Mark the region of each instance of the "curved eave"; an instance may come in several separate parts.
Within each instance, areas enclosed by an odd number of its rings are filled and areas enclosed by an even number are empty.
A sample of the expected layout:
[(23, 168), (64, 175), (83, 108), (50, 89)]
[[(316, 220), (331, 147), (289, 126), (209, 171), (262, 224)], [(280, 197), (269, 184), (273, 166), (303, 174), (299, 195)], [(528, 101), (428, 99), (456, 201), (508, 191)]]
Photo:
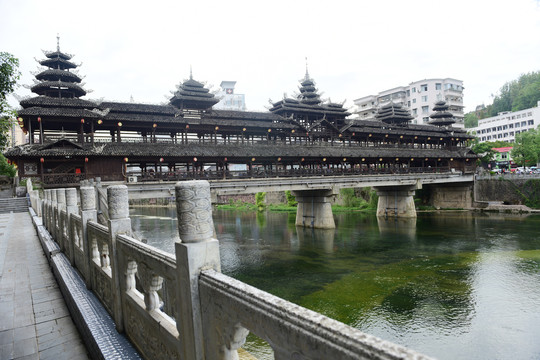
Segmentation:
[(335, 108), (325, 108), (318, 106), (319, 107), (305, 106), (287, 106), (283, 104), (281, 106), (274, 108), (270, 109), (270, 111), (277, 114), (284, 113), (310, 113), (331, 115), (335, 115), (341, 117), (345, 117), (351, 114), (344, 109), (338, 112)]
[(72, 62), (57, 57), (55, 58), (50, 58), (39, 61), (40, 64), (44, 66), (55, 69), (62, 69), (60, 70), (68, 69), (72, 69), (77, 68), (77, 65)]
[(175, 106), (180, 107), (182, 104), (184, 108), (191, 109), (208, 109), (220, 101), (214, 98), (199, 97), (195, 96), (191, 97), (175, 97), (171, 99), (170, 103)]
[(73, 83), (58, 81), (45, 81), (35, 85), (31, 87), (31, 91), (40, 95), (46, 95), (47, 93), (52, 91), (57, 92), (59, 91), (62, 92), (64, 91), (72, 94), (76, 97), (78, 97), (86, 95), (86, 91), (81, 87), (77, 84)]
[(97, 104), (90, 101), (76, 98), (62, 98), (43, 96), (38, 96), (20, 101), (20, 105), (24, 108), (33, 107), (64, 107), (85, 108), (89, 108), (91, 109), (97, 107)]
[(61, 58), (65, 60), (70, 60), (73, 56), (74, 55), (67, 54), (57, 50), (58, 51), (44, 51), (45, 54), (47, 58), (53, 59), (54, 58)]
[(48, 69), (36, 75), (36, 79), (42, 81), (59, 81), (57, 80), (72, 82), (79, 83), (83, 80), (75, 74), (65, 70), (53, 69)]
[(83, 118), (87, 119), (94, 119), (100, 116), (89, 110), (84, 109), (72, 108), (62, 108), (54, 107), (56, 108), (40, 107), (30, 107), (18, 111), (18, 116), (23, 117), (29, 116), (30, 117), (39, 117), (62, 118), (75, 118), (78, 120)]

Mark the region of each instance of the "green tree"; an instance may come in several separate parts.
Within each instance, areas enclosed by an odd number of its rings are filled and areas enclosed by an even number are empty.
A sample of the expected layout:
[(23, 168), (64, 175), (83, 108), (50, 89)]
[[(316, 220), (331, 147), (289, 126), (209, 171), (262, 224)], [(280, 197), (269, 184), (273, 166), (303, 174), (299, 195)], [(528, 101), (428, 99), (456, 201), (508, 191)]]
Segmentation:
[(10, 107), (7, 100), (7, 96), (12, 93), (15, 89), (21, 73), (18, 71), (19, 61), (12, 55), (6, 52), (0, 52), (0, 152), (8, 145), (9, 137), (9, 130), (12, 124), (12, 120), (16, 115), (15, 110)]
[(474, 112), (470, 112), (466, 114), (465, 113), (464, 120), (465, 128), (473, 128), (478, 126), (478, 117)]
[(0, 152), (0, 175), (7, 175), (10, 177), (14, 177), (16, 174), (16, 170), (14, 166), (8, 163), (7, 159)]
[(540, 158), (540, 131), (537, 129), (525, 132), (520, 133), (516, 137), (512, 152), (511, 151), (512, 157), (516, 163), (522, 166), (530, 166), (535, 165), (539, 162)]

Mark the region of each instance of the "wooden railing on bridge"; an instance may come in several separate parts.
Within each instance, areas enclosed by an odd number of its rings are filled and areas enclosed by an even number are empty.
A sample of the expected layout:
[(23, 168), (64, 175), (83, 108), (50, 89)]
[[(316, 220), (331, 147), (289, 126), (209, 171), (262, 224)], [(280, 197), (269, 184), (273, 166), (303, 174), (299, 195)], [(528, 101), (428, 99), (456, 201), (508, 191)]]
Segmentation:
[[(175, 254), (169, 254), (132, 238), (129, 214), (127, 185), (116, 185), (107, 187), (107, 197), (109, 217), (108, 227), (97, 223), (96, 196), (94, 187), (82, 186), (78, 197), (74, 188), (50, 189), (44, 191), (44, 200), (39, 199), (37, 191), (32, 191), (33, 203), (41, 211), (43, 223), (87, 284), (101, 301), (114, 320), (118, 330), (123, 331), (146, 359), (238, 359), (237, 351), (243, 344), (250, 331), (264, 340), (271, 346), (277, 359), (427, 359), (423, 355), (375, 337), (274, 296), (220, 273), (219, 242), (213, 238), (214, 228), (211, 211), (209, 182), (203, 181), (178, 182), (175, 188), (180, 240), (175, 245)], [(77, 198), (81, 199), (79, 211)]]

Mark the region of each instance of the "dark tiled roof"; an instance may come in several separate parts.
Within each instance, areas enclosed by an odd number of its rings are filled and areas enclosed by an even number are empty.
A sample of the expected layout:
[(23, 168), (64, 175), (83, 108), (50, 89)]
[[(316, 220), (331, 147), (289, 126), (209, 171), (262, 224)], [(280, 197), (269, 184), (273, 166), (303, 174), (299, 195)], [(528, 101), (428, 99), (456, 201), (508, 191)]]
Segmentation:
[(422, 149), (383, 147), (315, 146), (300, 145), (296, 146), (285, 146), (278, 144), (263, 144), (249, 145), (245, 144), (231, 145), (186, 144), (188, 145), (155, 143), (116, 143), (96, 144), (93, 148), (91, 144), (85, 143), (81, 149), (67, 146), (44, 149), (43, 145), (24, 145), (9, 149), (4, 155), (10, 158), (41, 157), (90, 156), (97, 157), (106, 156), (146, 158), (173, 157), (179, 158), (204, 157), (216, 158), (227, 157), (232, 162), (236, 159), (244, 158), (300, 157), (312, 158), (324, 157), (371, 158), (386, 157), (395, 158), (398, 151), (400, 158), (430, 158), (439, 157), (443, 158), (476, 157), (468, 148), (460, 148), (456, 150), (442, 149)]
[(100, 114), (97, 114), (89, 110), (78, 108), (68, 108), (46, 107), (30, 107), (18, 111), (18, 116), (32, 116), (51, 117), (56, 118), (61, 117), (68, 118), (89, 119), (98, 118)]
[(37, 80), (48, 81), (54, 81), (59, 79), (63, 81), (74, 82), (79, 83), (83, 80), (79, 76), (72, 72), (56, 69), (49, 69), (41, 72), (35, 76)]
[(45, 96), (39, 96), (31, 98), (22, 100), (20, 103), (23, 108), (35, 106), (40, 107), (58, 107), (85, 108), (89, 109), (96, 108), (97, 104), (91, 101), (81, 99), (77, 98), (57, 98)]
[(86, 91), (81, 87), (75, 83), (62, 81), (43, 81), (31, 87), (31, 91), (38, 94), (43, 95), (51, 91), (59, 91), (72, 93), (76, 97), (78, 97), (86, 95)]

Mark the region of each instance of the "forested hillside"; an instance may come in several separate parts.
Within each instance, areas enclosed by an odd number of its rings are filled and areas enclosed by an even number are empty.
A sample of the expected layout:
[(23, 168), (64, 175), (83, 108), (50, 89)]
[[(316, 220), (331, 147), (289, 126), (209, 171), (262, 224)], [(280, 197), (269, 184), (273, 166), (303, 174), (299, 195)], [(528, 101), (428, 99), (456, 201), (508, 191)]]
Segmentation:
[(501, 87), (497, 95), (494, 97), (493, 104), (487, 106), (484, 110), (480, 111), (476, 114), (472, 112), (465, 114), (465, 127), (473, 127), (477, 126), (477, 120), (488, 117), (496, 116), (499, 112), (508, 111), (518, 111), (536, 106), (540, 98), (540, 71), (522, 74), (518, 79), (507, 82)]

